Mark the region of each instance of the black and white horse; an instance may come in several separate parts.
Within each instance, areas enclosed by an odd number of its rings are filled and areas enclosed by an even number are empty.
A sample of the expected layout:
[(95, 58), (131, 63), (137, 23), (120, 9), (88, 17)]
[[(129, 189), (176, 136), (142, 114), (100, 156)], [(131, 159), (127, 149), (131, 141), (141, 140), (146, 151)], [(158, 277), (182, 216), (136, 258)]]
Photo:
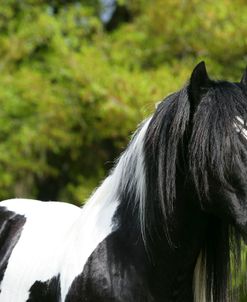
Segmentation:
[(158, 105), (156, 112), (139, 126), (126, 150), (121, 156), (110, 174), (92, 196), (82, 209), (65, 203), (17, 199), (2, 201), (0, 210), (0, 302), (7, 302), (153, 302), (200, 302), (204, 301), (223, 302), (228, 301), (228, 291), (231, 286), (230, 263), (230, 252), (232, 248), (237, 272), (240, 256), (241, 238), (247, 238), (247, 75), (246, 71), (240, 83), (210, 80), (203, 61), (193, 71), (189, 83), (179, 91), (170, 95)]

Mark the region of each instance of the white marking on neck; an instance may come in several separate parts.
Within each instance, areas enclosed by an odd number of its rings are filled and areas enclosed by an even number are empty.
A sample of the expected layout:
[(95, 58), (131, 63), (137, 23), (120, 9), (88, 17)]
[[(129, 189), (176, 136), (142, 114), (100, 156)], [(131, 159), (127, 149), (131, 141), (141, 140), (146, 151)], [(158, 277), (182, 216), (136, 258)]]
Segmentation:
[(247, 130), (246, 128), (247, 126), (243, 119), (238, 116), (237, 115), (236, 120), (239, 122), (235, 122), (234, 125), (238, 133), (242, 134), (242, 135), (246, 140), (247, 138)]
[[(63, 259), (70, 266), (63, 266), (61, 273), (61, 300), (64, 301), (71, 285), (75, 277), (82, 273), (85, 265), (89, 257), (101, 241), (102, 242), (113, 230), (112, 219), (119, 203), (118, 196), (120, 190), (125, 190), (129, 189), (125, 187), (129, 180), (131, 182), (130, 186), (136, 184), (139, 194), (142, 194), (144, 178), (142, 160), (142, 148), (144, 138), (149, 121), (147, 121), (142, 127), (140, 131), (130, 144), (126, 150), (119, 159), (118, 163), (112, 172), (95, 192), (83, 208), (81, 216), (78, 220), (78, 223), (74, 225), (74, 230), (68, 239), (64, 250), (65, 252)], [(134, 175), (129, 173), (134, 169)]]
[(112, 224), (112, 219), (117, 208), (118, 204), (117, 196), (112, 194), (112, 191), (115, 191), (114, 185), (116, 182), (111, 174), (103, 183), (86, 204), (82, 210), (80, 218), (78, 219), (68, 237), (63, 248), (64, 252), (62, 258), (60, 279), (61, 285), (61, 301), (65, 301), (66, 296), (75, 277), (81, 274), (88, 259), (97, 246), (112, 232), (113, 225)]

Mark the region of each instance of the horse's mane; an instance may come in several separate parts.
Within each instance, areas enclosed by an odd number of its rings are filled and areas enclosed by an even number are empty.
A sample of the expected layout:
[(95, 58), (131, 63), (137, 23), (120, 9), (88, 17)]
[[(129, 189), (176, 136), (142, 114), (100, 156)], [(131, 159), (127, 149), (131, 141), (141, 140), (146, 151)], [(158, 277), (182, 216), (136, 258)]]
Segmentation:
[[(238, 85), (226, 82), (214, 82), (203, 98), (195, 113), (193, 120), (193, 130), (189, 147), (189, 155), (190, 171), (201, 202), (202, 209), (205, 206), (202, 202), (210, 202), (210, 188), (209, 186), (210, 178), (216, 179), (218, 188), (224, 187), (234, 194), (237, 186), (241, 187), (246, 182), (247, 178), (246, 169), (245, 170), (247, 156), (246, 151), (246, 138), (240, 133), (245, 131), (245, 127), (247, 119), (247, 104), (242, 91)], [(207, 235), (201, 256), (201, 266), (199, 270), (206, 280), (206, 301), (227, 301), (228, 293), (235, 302), (238, 295), (237, 291), (233, 292), (227, 293), (227, 289), (235, 283), (237, 274), (241, 266), (241, 237), (238, 231), (232, 226), (222, 221), (217, 217), (212, 217), (207, 231)], [(238, 170), (237, 175), (232, 175), (232, 167)]]
[(170, 245), (173, 246), (168, 223), (174, 208), (174, 202), (176, 195), (176, 179), (178, 152), (178, 145), (182, 142), (190, 117), (190, 105), (188, 99), (187, 87), (184, 88), (178, 92), (172, 94), (165, 99), (165, 101), (160, 103), (151, 121), (145, 137), (144, 148), (145, 160), (146, 182), (146, 199), (141, 201), (142, 215), (141, 220), (146, 222), (142, 224), (144, 237), (148, 236), (146, 230), (151, 230), (151, 224), (156, 215), (160, 215), (156, 212), (162, 213), (165, 234)]
[[(207, 90), (197, 108), (191, 106), (189, 85), (166, 98), (165, 102), (161, 103), (154, 115), (146, 134), (144, 149), (145, 159), (146, 185), (146, 198), (141, 201), (141, 220), (145, 220), (143, 234), (150, 229), (152, 221), (157, 214), (157, 204), (163, 215), (164, 229), (168, 241), (173, 249), (173, 242), (170, 235), (171, 229), (169, 222), (173, 212), (176, 193), (176, 179), (180, 168), (186, 166), (188, 174), (194, 184), (202, 209), (210, 200), (210, 176), (218, 180), (218, 186), (225, 186), (234, 192), (233, 184), (246, 181), (247, 177), (245, 169), (246, 155), (246, 141), (240, 133), (245, 127), (247, 104), (239, 85), (226, 82), (212, 82), (212, 87)], [(201, 253), (200, 278), (204, 278), (205, 283), (205, 295), (206, 301), (227, 301), (227, 285), (234, 283), (229, 281), (230, 271), (230, 251), (232, 251), (233, 257), (232, 273), (231, 277), (238, 275), (233, 272), (238, 270), (241, 262), (241, 241), (240, 236), (236, 230), (228, 224), (215, 217), (211, 219), (205, 243)], [(231, 171), (233, 166), (238, 168), (238, 174), (231, 176)], [(187, 145), (189, 151), (187, 155), (180, 152)]]

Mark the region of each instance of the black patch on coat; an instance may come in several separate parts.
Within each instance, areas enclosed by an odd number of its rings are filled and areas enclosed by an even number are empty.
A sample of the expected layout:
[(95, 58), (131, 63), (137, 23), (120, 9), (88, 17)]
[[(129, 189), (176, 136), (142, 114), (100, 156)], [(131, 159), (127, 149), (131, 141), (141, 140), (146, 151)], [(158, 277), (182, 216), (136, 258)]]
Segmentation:
[(28, 302), (59, 302), (61, 298), (60, 280), (59, 276), (57, 276), (45, 282), (37, 281), (33, 284), (29, 291), (30, 293), (29, 297), (27, 301)]
[[(109, 235), (106, 239), (101, 242), (91, 255), (85, 265), (82, 273), (75, 278), (66, 297), (65, 302), (153, 302), (155, 301), (152, 296), (149, 289), (146, 278), (147, 274), (145, 270), (147, 266), (145, 265), (146, 261), (145, 256), (142, 251), (144, 250), (140, 242), (134, 243), (134, 249), (131, 243), (122, 237), (122, 232), (115, 231)], [(136, 249), (140, 250), (138, 253)]]
[(5, 207), (0, 207), (0, 284), (3, 279), (5, 271), (7, 267), (10, 256), (21, 235), (23, 227), (26, 221), (26, 218), (22, 215), (17, 214), (14, 212), (10, 211)]

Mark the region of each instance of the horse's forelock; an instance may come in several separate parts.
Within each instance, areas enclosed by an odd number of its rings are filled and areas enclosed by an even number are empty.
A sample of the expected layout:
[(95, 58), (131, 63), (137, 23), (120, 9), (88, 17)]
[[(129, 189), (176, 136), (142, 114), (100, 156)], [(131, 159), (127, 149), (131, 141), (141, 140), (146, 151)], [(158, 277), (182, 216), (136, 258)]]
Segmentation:
[(210, 178), (213, 174), (215, 179), (224, 186), (230, 188), (231, 184), (229, 174), (233, 166), (237, 166), (239, 170), (239, 175), (246, 173), (242, 155), (246, 152), (246, 147), (243, 143), (238, 134), (240, 132), (245, 135), (246, 131), (240, 121), (247, 121), (247, 103), (243, 96), (241, 90), (237, 87), (229, 83), (222, 82), (215, 85), (206, 93), (193, 117), (193, 125), (189, 148), (189, 159), (190, 169), (198, 194), (199, 198), (206, 200), (209, 195), (209, 186)]

